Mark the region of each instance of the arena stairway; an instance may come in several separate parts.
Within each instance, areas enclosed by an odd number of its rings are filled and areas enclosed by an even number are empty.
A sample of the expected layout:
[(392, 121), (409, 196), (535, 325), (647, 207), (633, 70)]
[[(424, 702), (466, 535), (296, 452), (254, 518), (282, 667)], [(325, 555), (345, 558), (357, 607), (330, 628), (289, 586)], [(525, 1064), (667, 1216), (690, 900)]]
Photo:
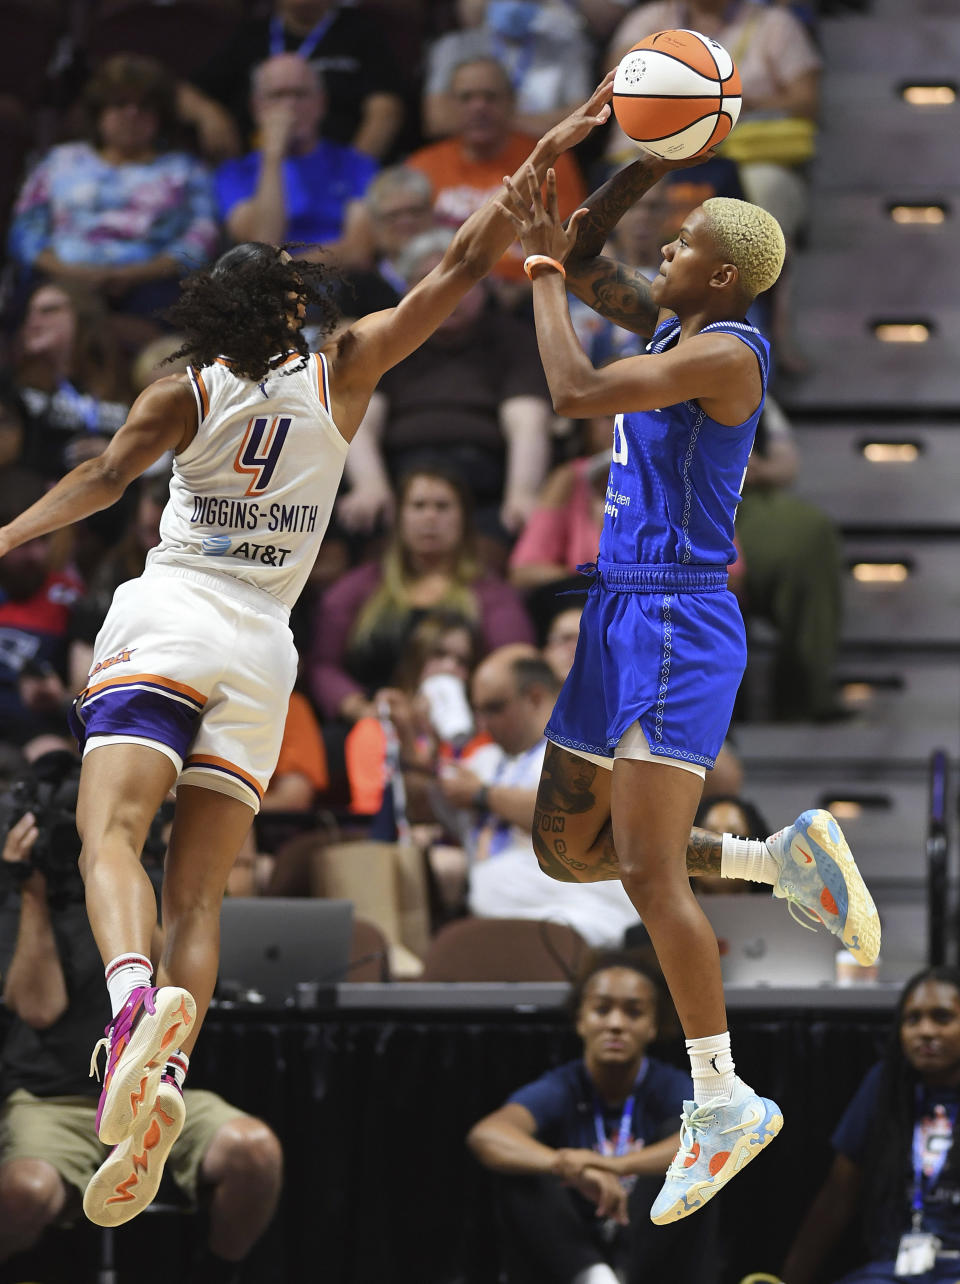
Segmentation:
[[(736, 723), (733, 734), (746, 771), (744, 791), (776, 827), (810, 806), (834, 805), (880, 908), (884, 923), (883, 975), (900, 980), (924, 959), (926, 945), (925, 842), (930, 754), (946, 748), (957, 776), (960, 752), (960, 298), (960, 100), (920, 108), (903, 100), (905, 84), (960, 86), (960, 11), (955, 0), (874, 0), (865, 11), (824, 17), (819, 27), (826, 62), (818, 155), (811, 168), (811, 207), (808, 233), (792, 274), (798, 344), (812, 365), (807, 377), (778, 381), (777, 393), (794, 426), (802, 464), (795, 491), (831, 514), (842, 534), (845, 567), (843, 632), (837, 679), (851, 717), (831, 724), (780, 724), (759, 720)], [(926, 324), (927, 342), (881, 342), (875, 327), (882, 323)], [(769, 659), (772, 634), (751, 620), (749, 682)], [(891, 213), (898, 205), (933, 210), (924, 221), (897, 221)], [(957, 816), (953, 789), (947, 815)]]

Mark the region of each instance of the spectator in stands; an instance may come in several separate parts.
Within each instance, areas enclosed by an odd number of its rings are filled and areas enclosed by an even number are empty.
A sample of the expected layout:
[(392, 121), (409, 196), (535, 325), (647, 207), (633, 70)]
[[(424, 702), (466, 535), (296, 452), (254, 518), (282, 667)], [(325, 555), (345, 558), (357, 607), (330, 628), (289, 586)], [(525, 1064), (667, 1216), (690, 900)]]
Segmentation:
[[(500, 62), (485, 56), (461, 64), (452, 70), (449, 82), (451, 137), (415, 151), (406, 162), (430, 178), (434, 194), (435, 220), (456, 228), (496, 190), (504, 173), (513, 173), (529, 151), (529, 137), (516, 128), (514, 116), (514, 91), (508, 74)], [(529, 284), (522, 270), (523, 254), (515, 242), (490, 275), (508, 306), (527, 298)], [(587, 193), (575, 160), (565, 152), (555, 164), (558, 183), (560, 213), (565, 217), (578, 208)]]
[(509, 556), (509, 577), (511, 582), (524, 592), (565, 581), (575, 574), (578, 566), (596, 561), (602, 524), (613, 436), (612, 416), (597, 416), (583, 424), (584, 453), (555, 467), (537, 495), (534, 507)]
[[(467, 687), (479, 655), (480, 639), (473, 621), (455, 610), (439, 609), (428, 612), (412, 631), (398, 659), (391, 685), (375, 693), (378, 716), (368, 715), (356, 721), (346, 737), (345, 752), (353, 812), (375, 816), (381, 809), (389, 771), (399, 768), (403, 774), (408, 820), (415, 822), (431, 819), (428, 797), (440, 763), (452, 759), (476, 741)], [(388, 745), (383, 717), (389, 718), (397, 738), (398, 763), (387, 764)], [(442, 674), (446, 680), (439, 691), (426, 680)]]
[[(868, 1264), (844, 1276), (841, 1284), (893, 1284), (906, 1276), (920, 1284), (957, 1280), (960, 1243), (960, 1167), (954, 1145), (960, 1097), (960, 971), (950, 966), (934, 966), (911, 977), (901, 993), (890, 1041), (883, 1059), (869, 1070), (831, 1137), (834, 1159), (825, 1181), (798, 1230), (781, 1272), (784, 1284), (808, 1284), (836, 1276), (830, 1266), (842, 1241), (849, 1243), (858, 1224), (862, 1235), (862, 1253)], [(899, 1262), (910, 1233), (916, 1235), (913, 1260)]]
[(0, 469), (22, 461), (25, 447), (28, 440), (30, 419), (26, 405), (20, 391), (6, 374), (0, 372)]
[[(56, 536), (42, 536), (25, 543), (0, 562), (0, 725), (4, 739), (20, 744), (46, 731), (63, 734), (69, 694), (65, 683), (71, 616), (84, 586), (72, 569), (61, 569)], [(5, 525), (44, 493), (42, 478), (25, 469), (11, 467), (0, 473), (0, 525)]]
[(130, 400), (121, 354), (107, 319), (107, 311), (101, 299), (86, 288), (65, 282), (52, 281), (37, 285), (28, 298), (24, 318), (14, 338), (12, 375), (29, 415), (29, 429), (23, 444), (21, 462), (54, 480), (85, 459), (101, 453), (109, 439), (125, 420)]
[[(349, 454), (345, 475), (351, 489), (338, 506), (338, 519), (347, 527), (370, 532), (378, 520), (392, 515), (392, 480), (408, 470), (425, 452), (441, 453), (471, 482), (485, 561), (501, 570), (510, 542), (526, 521), (549, 465), (552, 410), (531, 326), (503, 312), (483, 282), (478, 282), (429, 340), (382, 378)], [(452, 238), (452, 230), (437, 228), (411, 241), (402, 257), (402, 273), (411, 287), (439, 263)]]
[(593, 81), (592, 48), (582, 30), (574, 7), (553, 5), (544, 0), (530, 0), (521, 4), (490, 0), (472, 4), (466, 28), (440, 37), (427, 49), (423, 110), (424, 134), (430, 139), (449, 135), (454, 114), (450, 97), (452, 72), (463, 63), (478, 58), (493, 58), (506, 69), (515, 95), (514, 129), (536, 137), (561, 119), (588, 94)]
[(244, 20), (195, 81), (192, 111), (203, 116), (205, 96), (225, 106), (239, 123), (243, 138), (249, 138), (252, 126), (248, 93), (253, 69), (267, 58), (283, 53), (294, 53), (308, 62), (323, 79), (327, 100), (322, 136), (382, 160), (390, 151), (403, 120), (403, 73), (376, 21), (362, 6), (340, 4), (333, 0), (277, 0), (270, 15)]
[(646, 1053), (659, 1034), (665, 1000), (659, 976), (631, 952), (601, 954), (591, 962), (579, 980), (570, 1001), (583, 1056), (558, 1066), (512, 1093), (504, 1105), (473, 1125), (466, 1142), (482, 1165), (492, 1171), (499, 1211), (504, 1264), (510, 1284), (637, 1284), (669, 1280), (673, 1284), (715, 1284), (719, 1277), (715, 1242), (716, 1209), (682, 1226), (652, 1227), (648, 1209), (679, 1144), (675, 1113), (693, 1093), (688, 1074)]
[(544, 657), (560, 681), (564, 681), (572, 665), (578, 639), (580, 622), (583, 609), (582, 598), (574, 605), (561, 606), (549, 622), (543, 649)]
[(317, 606), (308, 671), (312, 696), (323, 717), (353, 721), (375, 712), (372, 695), (391, 680), (396, 661), (410, 633), (426, 612), (439, 607), (456, 609), (478, 625), (484, 652), (510, 641), (532, 641), (532, 628), (518, 596), (509, 585), (481, 570), (474, 551), (475, 538), (470, 495), (459, 474), (440, 460), (413, 468), (400, 482), (396, 527), (382, 559), (356, 567), (330, 586)]
[[(721, 154), (735, 161), (746, 198), (774, 214), (782, 228), (788, 245), (788, 262), (807, 211), (807, 183), (803, 167), (815, 151), (815, 124), (819, 109), (821, 56), (804, 26), (788, 9), (778, 5), (760, 5), (748, 0), (656, 0), (633, 9), (623, 20), (611, 40), (608, 62), (612, 67), (632, 45), (660, 29), (691, 28), (720, 41), (738, 65), (743, 85), (743, 106), (737, 127), (720, 149)], [(787, 283), (783, 273), (772, 300), (772, 334), (781, 368), (798, 369), (798, 360), (791, 349)], [(620, 133), (627, 154), (632, 159), (635, 152)]]
[(573, 884), (550, 879), (539, 867), (531, 838), (538, 781), (546, 746), (543, 730), (561, 684), (548, 664), (532, 646), (506, 646), (497, 649), (478, 666), (470, 686), (477, 726), (488, 733), (492, 741), (440, 771), (440, 790), (450, 807), (461, 810), (468, 879), (467, 905), (471, 913), (481, 917), (544, 919), (566, 921), (592, 946), (618, 947), (626, 929), (637, 921), (637, 915), (619, 881)]
[[(0, 1113), (0, 1262), (35, 1245), (49, 1226), (76, 1219), (86, 1185), (107, 1158), (109, 1148), (97, 1140), (95, 1126), (98, 1086), (86, 1073), (89, 1029), (110, 1017), (102, 984), (102, 966), (87, 919), (75, 853), (52, 852), (36, 865), (30, 860), (38, 832), (34, 816), (29, 812), (9, 831), (1, 855), (7, 891), (0, 905), (4, 1000), (11, 1018), (3, 1047), (2, 1106)], [(185, 1284), (238, 1284), (240, 1265), (273, 1216), (281, 1185), (282, 1157), (279, 1141), (265, 1123), (240, 1111), (211, 1092), (187, 1089), (190, 1122), (172, 1149), (168, 1170), (190, 1202), (203, 1201), (208, 1210), (208, 1232), (194, 1262), (177, 1274)], [(165, 1070), (154, 1111), (113, 1153), (114, 1166), (105, 1169), (105, 1178), (118, 1183), (153, 1180), (155, 1140), (148, 1130), (159, 1126), (159, 1147), (164, 1148), (166, 1116), (184, 1110), (174, 1057)], [(139, 1163), (131, 1157), (142, 1146)]]
[(431, 184), (424, 174), (405, 165), (396, 165), (383, 170), (370, 182), (362, 201), (354, 201), (348, 208), (346, 217), (348, 253), (355, 253), (357, 258), (347, 266), (373, 268), (392, 287), (398, 299), (407, 291), (407, 283), (401, 274), (400, 259), (407, 245), (434, 225)]
[(770, 712), (776, 721), (806, 720), (827, 721), (844, 714), (836, 698), (834, 671), (841, 625), (842, 565), (839, 535), (833, 521), (817, 507), (791, 493), (789, 487), (797, 472), (798, 456), (790, 423), (778, 404), (769, 396), (760, 420), (737, 514), (737, 542), (743, 553), (743, 584), (740, 596), (745, 617), (762, 616), (774, 624), (776, 631)]
[(148, 552), (160, 543), (160, 519), (169, 495), (169, 474), (139, 479), (133, 488), (133, 507), (121, 538), (101, 558), (72, 614), (70, 628), (69, 683), (72, 694), (82, 689), (93, 663), (94, 641), (105, 619), (115, 591), (119, 585), (142, 574)]
[(297, 251), (309, 256), (322, 252), (324, 256), (336, 255), (341, 248), (346, 207), (349, 201), (362, 197), (377, 168), (372, 158), (348, 145), (320, 137), (326, 99), (316, 68), (294, 53), (279, 53), (259, 65), (254, 71), (251, 97), (252, 111), (259, 142), (258, 149), (241, 158), (224, 162), (216, 173), (218, 209), (233, 242), (261, 241), (273, 244), (304, 241), (317, 249)]
[(29, 172), (13, 212), (9, 238), (11, 256), (29, 280), (39, 274), (96, 291), (116, 311), (139, 318), (141, 326), (123, 325), (141, 341), (156, 326), (146, 319), (175, 298), (178, 276), (208, 260), (216, 246), (217, 230), (211, 178), (199, 160), (181, 151), (170, 150), (176, 124), (173, 81), (161, 64), (142, 56), (119, 54), (107, 60), (92, 76), (84, 92), (90, 127), (90, 140), (54, 146)]

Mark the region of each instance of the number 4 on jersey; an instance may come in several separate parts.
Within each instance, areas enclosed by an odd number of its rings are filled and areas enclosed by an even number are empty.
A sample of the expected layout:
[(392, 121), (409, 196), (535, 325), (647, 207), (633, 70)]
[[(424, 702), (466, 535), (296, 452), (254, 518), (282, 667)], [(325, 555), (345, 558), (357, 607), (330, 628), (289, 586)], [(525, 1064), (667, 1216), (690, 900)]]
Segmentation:
[(292, 419), (288, 417), (276, 416), (271, 420), (266, 417), (256, 417), (250, 420), (234, 461), (234, 470), (239, 473), (252, 475), (245, 496), (261, 495), (268, 487), (278, 462)]

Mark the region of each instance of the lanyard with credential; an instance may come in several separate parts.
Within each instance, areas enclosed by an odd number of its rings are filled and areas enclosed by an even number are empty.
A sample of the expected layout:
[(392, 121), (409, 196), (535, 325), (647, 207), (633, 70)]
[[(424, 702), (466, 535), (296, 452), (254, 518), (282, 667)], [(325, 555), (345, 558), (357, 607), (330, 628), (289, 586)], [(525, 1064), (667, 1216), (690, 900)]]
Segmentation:
[[(948, 1139), (942, 1148), (929, 1154), (931, 1172), (925, 1172), (924, 1158), (928, 1150), (922, 1122), (918, 1122), (914, 1127), (912, 1151), (913, 1176), (912, 1221), (914, 1230), (918, 1230), (922, 1222), (924, 1200), (933, 1190), (942, 1174), (952, 1142)], [(957, 1106), (942, 1105), (942, 1109), (949, 1122), (951, 1136), (957, 1119), (958, 1110)], [(923, 1098), (922, 1090), (918, 1087), (916, 1096), (918, 1110), (922, 1108)]]
[[(627, 1144), (631, 1136), (633, 1117), (636, 1100), (637, 1090), (643, 1081), (647, 1071), (647, 1062), (645, 1058), (641, 1065), (631, 1093), (625, 1102), (612, 1153), (614, 1157), (619, 1157), (627, 1153)], [(594, 1091), (594, 1123), (599, 1152), (604, 1155), (610, 1154), (604, 1114), (599, 1095)]]
[[(338, 7), (336, 6), (323, 16), (303, 40), (294, 53), (308, 60), (333, 23), (338, 14)], [(284, 28), (281, 19), (276, 15), (270, 18), (269, 39), (271, 57), (285, 52)]]

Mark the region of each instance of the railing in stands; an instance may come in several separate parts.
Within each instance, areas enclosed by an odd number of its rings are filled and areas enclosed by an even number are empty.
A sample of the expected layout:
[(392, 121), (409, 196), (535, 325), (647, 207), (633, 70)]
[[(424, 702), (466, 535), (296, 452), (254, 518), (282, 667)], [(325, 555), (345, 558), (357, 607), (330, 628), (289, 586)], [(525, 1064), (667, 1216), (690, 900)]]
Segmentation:
[(928, 935), (928, 962), (931, 966), (944, 963), (946, 959), (948, 908), (948, 856), (949, 842), (946, 805), (949, 765), (947, 752), (941, 748), (931, 752), (928, 771), (929, 795), (925, 860), (927, 881)]

